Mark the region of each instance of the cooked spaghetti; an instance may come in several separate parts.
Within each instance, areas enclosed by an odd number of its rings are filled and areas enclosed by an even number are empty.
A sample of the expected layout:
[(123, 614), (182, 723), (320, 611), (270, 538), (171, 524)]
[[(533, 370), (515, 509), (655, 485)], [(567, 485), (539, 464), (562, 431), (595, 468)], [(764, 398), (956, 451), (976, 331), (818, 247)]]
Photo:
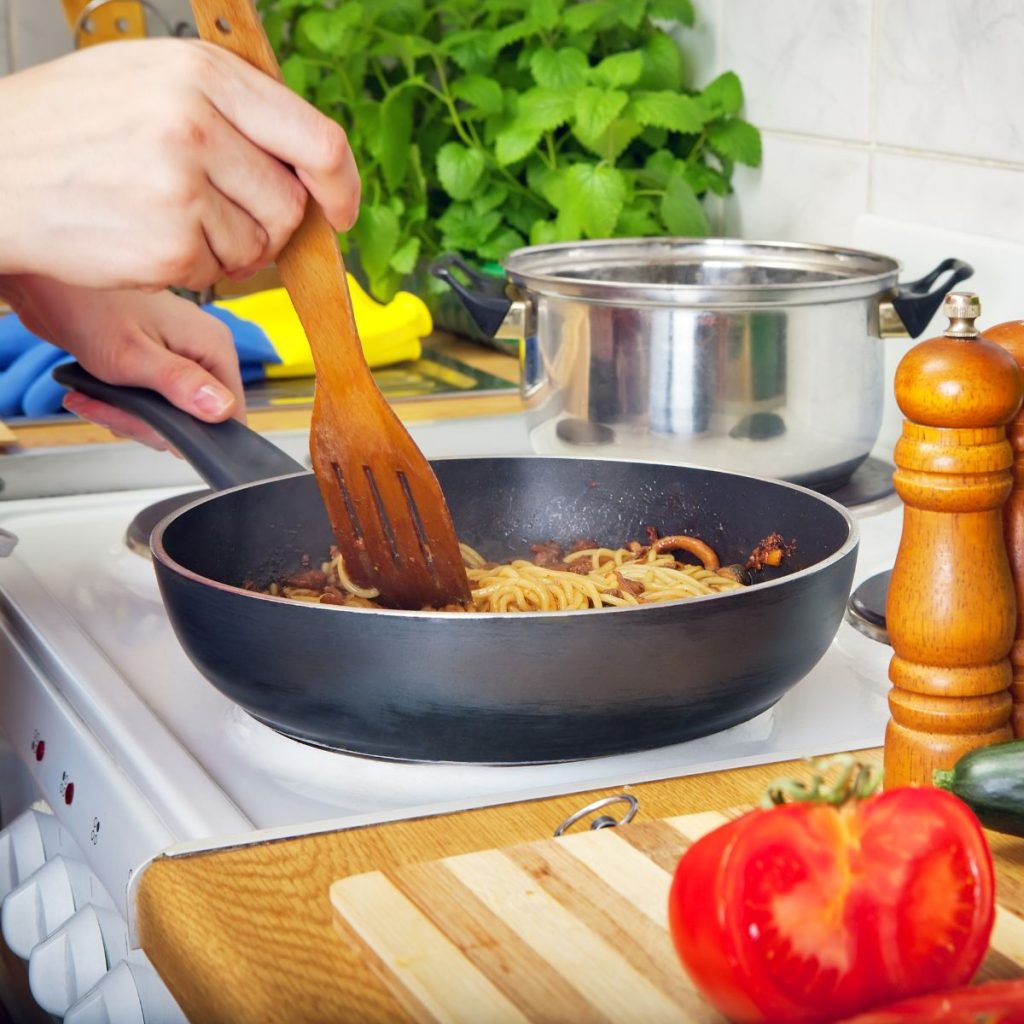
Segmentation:
[[(531, 612), (570, 610), (648, 604), (709, 595), (744, 587), (750, 580), (743, 566), (721, 567), (714, 551), (696, 537), (678, 536), (658, 538), (652, 529), (647, 546), (634, 541), (623, 548), (611, 549), (588, 540), (575, 543), (567, 553), (554, 541), (532, 546), (533, 559), (517, 559), (503, 564), (488, 562), (474, 548), (460, 544), (471, 590), (470, 606), (455, 605), (436, 610), (479, 612)], [(273, 584), (262, 592), (301, 601), (378, 609), (377, 590), (360, 587), (347, 575), (341, 556), (332, 548), (331, 557), (318, 568), (308, 567)], [(685, 551), (699, 559), (697, 564), (677, 560), (676, 551)]]

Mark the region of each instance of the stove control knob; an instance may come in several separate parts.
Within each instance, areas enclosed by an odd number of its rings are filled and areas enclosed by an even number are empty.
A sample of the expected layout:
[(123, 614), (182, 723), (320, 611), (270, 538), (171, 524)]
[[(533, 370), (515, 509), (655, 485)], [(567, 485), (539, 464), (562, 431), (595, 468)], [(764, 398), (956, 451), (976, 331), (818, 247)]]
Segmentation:
[(0, 900), (38, 869), (49, 857), (62, 850), (69, 851), (77, 849), (70, 835), (50, 813), (31, 808), (13, 820), (0, 833)]
[(187, 1024), (187, 1019), (155, 971), (142, 954), (134, 954), (142, 959), (121, 962), (106, 974), (98, 984), (68, 1010), (62, 1024)]
[(84, 863), (58, 855), (49, 860), (26, 880), (7, 895), (0, 910), (0, 928), (10, 949), (24, 959), (28, 959), (32, 950), (72, 916), (77, 909), (91, 903), (112, 909), (113, 904), (103, 887)]
[(46, 940), (32, 950), (28, 966), (29, 985), (35, 999), (44, 1010), (60, 1018), (105, 976), (109, 964), (123, 961), (128, 951), (127, 925), (114, 910), (86, 905)]

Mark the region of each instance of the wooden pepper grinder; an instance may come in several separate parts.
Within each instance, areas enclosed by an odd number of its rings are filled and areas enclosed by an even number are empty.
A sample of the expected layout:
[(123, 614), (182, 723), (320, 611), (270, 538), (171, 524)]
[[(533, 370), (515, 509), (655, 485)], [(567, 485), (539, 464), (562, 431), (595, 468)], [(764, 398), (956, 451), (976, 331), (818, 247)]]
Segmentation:
[[(1003, 508), (1004, 535), (1017, 601), (1017, 617), (1015, 638), (1010, 655), (1012, 670), (1011, 694), (1013, 701), (1012, 724), (1015, 737), (1024, 737), (1024, 408), (1021, 408), (1006, 430), (1013, 454), (1013, 488)], [(1024, 319), (1002, 323), (986, 330), (985, 337), (1008, 351), (1020, 368), (1024, 369)]]
[(1006, 350), (980, 337), (975, 322), (981, 311), (977, 296), (971, 293), (949, 293), (942, 309), (950, 321), (944, 336), (919, 343), (900, 360), (895, 379), (896, 400), (907, 419), (894, 453), (896, 490), (904, 502), (903, 530), (889, 588), (886, 619), (894, 653), (890, 665), (890, 712), (884, 751), (885, 785), (931, 784), (934, 769), (950, 769), (963, 752), (1012, 738), (1009, 653), (1016, 629), (1016, 601), (1003, 534), (1002, 508), (1011, 490), (1012, 453), (1005, 429), (1020, 407), (1022, 383), (1019, 367)]

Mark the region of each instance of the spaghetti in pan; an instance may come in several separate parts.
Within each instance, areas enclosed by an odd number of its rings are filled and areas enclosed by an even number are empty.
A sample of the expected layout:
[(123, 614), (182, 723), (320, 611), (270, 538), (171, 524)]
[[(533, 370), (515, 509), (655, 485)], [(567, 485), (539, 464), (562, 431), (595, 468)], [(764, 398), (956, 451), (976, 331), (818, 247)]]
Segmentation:
[[(792, 548), (777, 533), (763, 540), (745, 565), (720, 566), (716, 553), (699, 538), (677, 535), (659, 538), (651, 528), (647, 545), (633, 540), (623, 548), (606, 548), (590, 540), (578, 541), (566, 552), (555, 541), (532, 545), (530, 557), (499, 563), (489, 562), (470, 545), (460, 544), (472, 595), (468, 606), (452, 605), (436, 610), (458, 612), (544, 612), (649, 604), (705, 596), (740, 589), (751, 583), (751, 572), (767, 564), (777, 565)], [(378, 591), (357, 585), (347, 574), (342, 557), (332, 548), (331, 557), (317, 568), (309, 567), (260, 589), (264, 592), (296, 601), (376, 608)], [(687, 552), (696, 562), (679, 559), (675, 552)]]

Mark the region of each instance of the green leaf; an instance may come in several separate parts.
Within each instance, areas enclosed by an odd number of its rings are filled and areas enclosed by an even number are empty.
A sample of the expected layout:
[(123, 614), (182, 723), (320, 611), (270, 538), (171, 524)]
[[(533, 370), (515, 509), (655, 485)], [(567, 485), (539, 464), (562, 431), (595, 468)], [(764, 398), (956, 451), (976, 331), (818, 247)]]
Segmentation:
[(628, 190), (625, 177), (621, 171), (611, 167), (586, 163), (577, 163), (568, 168), (565, 177), (565, 187), (562, 204), (559, 211), (577, 220), (585, 234), (592, 238), (609, 237), (620, 215)]
[(663, 234), (663, 226), (657, 215), (654, 201), (648, 197), (641, 197), (625, 205), (621, 213), (614, 232), (617, 237), (640, 237)]
[(399, 274), (404, 275), (412, 273), (415, 268), (421, 248), (421, 240), (417, 236), (408, 239), (396, 249), (389, 261), (389, 268)]
[(625, 91), (603, 89), (594, 87), (587, 87), (577, 91), (575, 99), (575, 131), (581, 141), (598, 139), (602, 135), (625, 107), (629, 100), (629, 96)]
[(652, 0), (648, 11), (649, 17), (678, 22), (691, 28), (695, 21), (695, 11), (691, 0)]
[(708, 126), (708, 141), (714, 151), (723, 156), (752, 167), (760, 166), (762, 154), (760, 133), (754, 126), (739, 118), (731, 118), (714, 122)]
[(528, 18), (540, 29), (553, 29), (558, 27), (564, 5), (564, 0), (530, 0), (528, 11)]
[(678, 44), (667, 34), (659, 31), (649, 39), (642, 49), (645, 62), (644, 71), (638, 83), (639, 88), (650, 90), (680, 90), (683, 81), (682, 58)]
[(541, 245), (550, 244), (565, 240), (574, 240), (560, 238), (556, 222), (553, 220), (543, 220), (539, 219), (533, 223), (530, 230), (529, 237), (530, 244), (535, 245)]
[(617, 0), (615, 7), (618, 22), (632, 29), (638, 29), (646, 14), (648, 0)]
[(659, 150), (649, 156), (644, 166), (644, 173), (650, 183), (660, 188), (664, 188), (676, 164), (676, 159), (668, 150)]
[(271, 11), (262, 17), (264, 29), (272, 46), (276, 52), (281, 49), (285, 34), (286, 17), (283, 11)]
[(517, 114), (508, 126), (497, 134), (495, 141), (495, 156), (500, 165), (505, 166), (524, 158), (536, 148), (543, 134), (566, 123), (574, 113), (574, 99), (573, 94), (538, 87), (525, 91), (519, 98)]
[(507, 166), (524, 158), (536, 149), (543, 133), (542, 131), (516, 123), (509, 128), (499, 133), (495, 140), (495, 158), (500, 166)]
[(558, 50), (545, 48), (534, 51), (530, 58), (530, 71), (536, 83), (542, 87), (554, 90), (572, 90), (584, 85), (589, 69), (589, 65), (586, 55), (580, 50), (573, 47), (566, 47)]
[(350, 0), (334, 10), (309, 10), (300, 17), (295, 30), (314, 47), (325, 54), (339, 55), (347, 52), (346, 43), (354, 28), (360, 25), (363, 19), (363, 9), (360, 3)]
[(661, 204), (661, 215), (666, 227), (671, 234), (684, 237), (705, 236), (709, 234), (710, 228), (704, 208), (688, 183), (681, 175), (675, 173), (669, 178)]
[(502, 218), (498, 211), (491, 211), (481, 216), (475, 213), (470, 205), (463, 203), (452, 203), (437, 220), (437, 225), (443, 234), (443, 244), (448, 247), (463, 251), (475, 251), (500, 225)]
[(598, 2), (583, 2), (569, 8), (564, 14), (563, 23), (567, 32), (570, 36), (576, 36), (603, 23), (611, 23), (614, 19), (614, 5), (610, 3)]
[(292, 54), (281, 63), (281, 72), (286, 85), (301, 96), (307, 96), (307, 89), (315, 79), (316, 69), (305, 57), (297, 54)]
[(638, 50), (614, 54), (604, 59), (591, 71), (592, 80), (598, 84), (610, 87), (627, 86), (635, 84), (640, 78), (644, 70), (645, 60), (643, 52)]
[(492, 34), (486, 31), (475, 29), (467, 29), (446, 34), (440, 44), (441, 51), (450, 54), (452, 59), (465, 73), (485, 73), (493, 66), (495, 54), (492, 50)]
[(475, 213), (480, 215), (501, 206), (508, 197), (509, 191), (507, 187), (500, 184), (492, 185), (483, 192), (475, 196), (472, 201), (472, 206)]
[(583, 146), (610, 163), (614, 163), (633, 141), (643, 133), (644, 129), (635, 121), (629, 118), (619, 118), (612, 123), (607, 130), (598, 136), (584, 139), (578, 132), (573, 132)]
[(378, 23), (382, 28), (390, 30), (395, 33), (411, 33), (415, 31), (418, 22), (424, 11), (424, 0), (389, 0), (380, 12)]
[(530, 18), (525, 18), (505, 26), (497, 31), (490, 34), (490, 50), (493, 55), (497, 55), (508, 46), (521, 41), (538, 32), (540, 28), (537, 22)]
[(707, 118), (707, 111), (694, 98), (669, 91), (646, 91), (634, 93), (630, 101), (628, 113), (642, 125), (659, 127), (686, 134), (695, 134), (701, 131)]
[(521, 234), (510, 228), (503, 228), (489, 238), (477, 248), (477, 254), (485, 259), (499, 261), (503, 259), (511, 251), (524, 245), (524, 240)]
[(719, 76), (702, 90), (701, 96), (710, 111), (715, 114), (737, 114), (743, 106), (743, 90), (738, 76), (734, 72), (728, 71)]
[(410, 89), (390, 94), (382, 105), (377, 149), (375, 154), (379, 160), (384, 179), (389, 188), (396, 189), (403, 181), (408, 166), (413, 127), (412, 107), (414, 98)]
[(486, 165), (486, 157), (480, 149), (467, 147), (459, 143), (451, 142), (441, 147), (437, 154), (436, 165), (440, 183), (449, 196), (457, 200), (466, 200), (472, 197)]
[(364, 204), (361, 208), (357, 224), (353, 232), (363, 267), (371, 278), (380, 276), (385, 273), (396, 248), (400, 233), (398, 217), (390, 207)]
[(340, 75), (333, 71), (326, 74), (316, 87), (314, 97), (316, 106), (322, 110), (327, 110), (343, 100), (345, 85)]
[(500, 113), (503, 109), (503, 96), (501, 88), (495, 81), (478, 74), (468, 74), (452, 82), (450, 87), (453, 95), (463, 101), (487, 115)]
[(574, 96), (564, 91), (537, 87), (520, 94), (515, 121), (525, 127), (535, 128), (540, 133), (552, 130), (566, 123), (574, 113)]

